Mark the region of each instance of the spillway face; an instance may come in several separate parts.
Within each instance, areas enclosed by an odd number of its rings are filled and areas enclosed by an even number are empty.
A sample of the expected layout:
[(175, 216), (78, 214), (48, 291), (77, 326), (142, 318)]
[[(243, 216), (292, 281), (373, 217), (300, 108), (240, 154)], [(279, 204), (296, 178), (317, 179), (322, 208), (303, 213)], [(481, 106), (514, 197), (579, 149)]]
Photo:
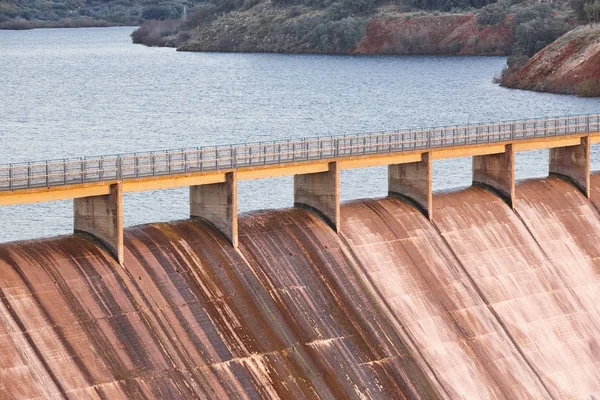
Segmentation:
[(64, 394), (71, 397), (112, 399), (139, 398), (304, 398), (317, 397), (317, 390), (322, 380), (308, 360), (301, 360), (288, 342), (284, 342), (269, 314), (261, 308), (262, 296), (244, 262), (219, 234), (194, 222), (159, 224), (130, 229), (126, 236), (126, 270), (114, 263), (108, 254), (88, 240), (77, 237), (0, 247), (1, 308), (0, 313), (0, 383), (0, 398), (61, 398)]
[(591, 398), (600, 396), (600, 345), (597, 339), (600, 328), (600, 212), (600, 175), (593, 176), (591, 202), (565, 181), (553, 178), (519, 182), (514, 212), (494, 194), (477, 187), (434, 195), (435, 218), (432, 223), (413, 207), (395, 198), (358, 201), (342, 205), (340, 235), (310, 211), (296, 209), (260, 212), (240, 217), (239, 249), (234, 249), (218, 231), (199, 221), (150, 224), (125, 230), (125, 264), (121, 267), (93, 237), (75, 236), (0, 245), (0, 399), (67, 398), (116, 399), (262, 398), (457, 399)]
[(517, 211), (551, 266), (540, 271), (535, 280), (528, 280), (526, 287), (537, 286), (537, 294), (522, 300), (519, 313), (506, 309), (506, 317), (516, 333), (525, 339), (523, 348), (534, 367), (547, 384), (548, 389), (554, 398), (592, 398), (600, 395), (600, 295), (600, 216), (593, 204), (571, 185), (557, 178), (526, 181), (517, 186)]
[(268, 290), (269, 300), (276, 305), (277, 317), (286, 320), (289, 331), (293, 332), (296, 349), (313, 362), (326, 383), (325, 393), (336, 398), (437, 398), (436, 390), (430, 383), (430, 376), (422, 370), (422, 363), (413, 357), (412, 350), (395, 331), (356, 275), (357, 266), (334, 231), (320, 219), (308, 211), (295, 209), (279, 212), (266, 212), (242, 219), (240, 227), (240, 248), (260, 282), (260, 286)]
[[(483, 190), (469, 189), (464, 193), (452, 193), (450, 203), (435, 196), (436, 219), (456, 218), (456, 231), (446, 233), (460, 243), (449, 246), (449, 241), (416, 209), (394, 198), (356, 202), (342, 207), (342, 235), (361, 264), (363, 277), (388, 314), (397, 331), (404, 331), (435, 377), (441, 393), (450, 398), (546, 398), (543, 387), (513, 343), (468, 272), (456, 256), (452, 246), (462, 247), (475, 258), (479, 257), (485, 261), (472, 259), (474, 264), (479, 263), (480, 274), (484, 274), (489, 265), (485, 257), (498, 257), (477, 243), (483, 232), (469, 232), (506, 216), (508, 207)], [(452, 207), (468, 200), (492, 202), (488, 222), (470, 221), (473, 210)], [(510, 245), (510, 234), (498, 231), (502, 245)], [(495, 262), (503, 268), (508, 268), (504, 257)], [(504, 213), (496, 216), (494, 206)], [(472, 194), (472, 199), (463, 198)]]
[(522, 182), (517, 187), (516, 211), (512, 212), (492, 194), (476, 188), (435, 197), (436, 226), (509, 337), (510, 341), (522, 356), (533, 375), (543, 386), (546, 398), (578, 398), (597, 395), (600, 385), (597, 367), (600, 355), (597, 344), (598, 321), (598, 271), (594, 266), (598, 245), (596, 236), (600, 231), (598, 216), (593, 207), (577, 190), (567, 183), (557, 178)]

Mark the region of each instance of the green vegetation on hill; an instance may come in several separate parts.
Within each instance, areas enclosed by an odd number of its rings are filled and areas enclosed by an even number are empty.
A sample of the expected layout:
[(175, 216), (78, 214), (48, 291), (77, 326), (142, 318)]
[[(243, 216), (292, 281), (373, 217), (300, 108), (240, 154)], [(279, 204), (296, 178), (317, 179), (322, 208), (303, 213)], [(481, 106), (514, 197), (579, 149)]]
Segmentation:
[(2, 0), (0, 4), (0, 29), (26, 29), (40, 27), (80, 26), (136, 25), (138, 25), (147, 20), (177, 18), (182, 16), (184, 7), (193, 8), (201, 1), (193, 0), (179, 0), (163, 1), (141, 0), (68, 0), (64, 1), (54, 0)]

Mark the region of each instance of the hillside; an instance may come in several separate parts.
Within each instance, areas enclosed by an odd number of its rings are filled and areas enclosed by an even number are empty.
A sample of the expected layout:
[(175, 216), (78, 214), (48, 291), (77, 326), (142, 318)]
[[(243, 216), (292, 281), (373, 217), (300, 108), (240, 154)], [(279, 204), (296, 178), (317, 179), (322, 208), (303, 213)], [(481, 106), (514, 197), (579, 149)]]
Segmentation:
[(40, 0), (34, 1), (12, 0), (2, 0), (0, 4), (0, 29), (27, 29), (49, 27), (113, 26), (118, 25), (139, 25), (148, 19), (159, 19), (180, 18), (184, 11), (184, 6), (192, 7), (199, 1), (195, 0), (176, 0), (161, 2), (142, 0), (121, 0), (117, 1), (97, 0)]
[[(171, 46), (183, 51), (260, 52), (347, 54), (451, 54), (474, 55), (507, 55), (512, 53), (514, 46), (527, 47), (530, 42), (542, 47), (572, 27), (569, 7), (558, 2), (552, 5), (502, 1), (488, 4), (488, 0), (456, 3), (442, 0), (406, 0), (400, 4), (377, 0), (341, 0), (317, 3), (310, 0), (255, 0), (238, 3), (232, 0), (225, 7), (222, 0), (211, 0), (194, 9), (185, 21), (147, 21), (132, 36), (134, 42), (154, 46)], [(528, 28), (533, 23), (543, 25), (543, 30)]]
[(536, 54), (520, 68), (508, 69), (504, 72), (502, 79), (502, 85), (507, 87), (557, 93), (576, 94), (584, 96), (600, 96), (600, 28), (597, 24), (579, 27), (567, 33)]

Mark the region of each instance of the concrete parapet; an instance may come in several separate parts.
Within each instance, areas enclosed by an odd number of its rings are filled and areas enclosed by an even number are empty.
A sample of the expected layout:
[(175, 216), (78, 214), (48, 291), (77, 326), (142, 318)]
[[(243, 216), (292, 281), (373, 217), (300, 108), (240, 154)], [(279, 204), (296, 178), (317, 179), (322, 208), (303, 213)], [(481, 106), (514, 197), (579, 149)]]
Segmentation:
[(328, 222), (337, 233), (339, 233), (340, 223), (340, 175), (338, 161), (328, 163), (328, 171), (316, 173), (300, 174), (294, 176), (294, 205), (298, 207), (307, 207), (316, 211)]
[(429, 219), (432, 220), (432, 158), (430, 153), (422, 153), (421, 161), (402, 164), (393, 164), (388, 166), (388, 193), (391, 195), (399, 195), (415, 202), (422, 210)]
[(557, 176), (566, 178), (579, 188), (588, 199), (590, 196), (590, 141), (588, 137), (582, 137), (579, 145), (563, 147), (551, 148), (550, 152), (549, 171), (551, 176)]
[(510, 144), (505, 146), (505, 153), (473, 156), (472, 161), (472, 183), (490, 187), (501, 194), (506, 200), (512, 209), (514, 208), (515, 190), (515, 152), (513, 146)]
[(209, 222), (229, 239), (236, 249), (238, 245), (238, 219), (237, 196), (237, 172), (229, 172), (225, 174), (225, 182), (202, 185), (190, 186), (190, 217), (201, 218)]
[(106, 195), (94, 196), (78, 198), (74, 199), (74, 232), (84, 232), (92, 235), (104, 243), (116, 258), (119, 263), (123, 265), (124, 257), (123, 232), (123, 208), (122, 183), (110, 184), (110, 193)]

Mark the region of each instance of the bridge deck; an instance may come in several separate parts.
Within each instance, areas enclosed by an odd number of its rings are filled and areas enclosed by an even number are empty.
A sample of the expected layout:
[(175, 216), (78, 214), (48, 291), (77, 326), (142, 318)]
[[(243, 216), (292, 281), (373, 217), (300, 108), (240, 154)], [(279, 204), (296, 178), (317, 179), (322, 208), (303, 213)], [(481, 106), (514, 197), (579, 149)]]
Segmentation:
[(132, 192), (225, 182), (226, 172), (237, 171), (237, 180), (244, 180), (328, 171), (328, 162), (337, 160), (341, 169), (346, 169), (406, 163), (420, 161), (423, 153), (431, 153), (432, 159), (440, 159), (503, 153), (507, 144), (512, 144), (515, 151), (521, 151), (578, 145), (583, 137), (589, 136), (591, 144), (600, 142), (600, 114), (591, 115), (472, 125), (339, 136), (174, 150), (34, 162), (4, 165), (0, 165), (0, 205), (18, 204), (104, 195), (109, 193), (111, 184), (122, 182), (123, 192)]

